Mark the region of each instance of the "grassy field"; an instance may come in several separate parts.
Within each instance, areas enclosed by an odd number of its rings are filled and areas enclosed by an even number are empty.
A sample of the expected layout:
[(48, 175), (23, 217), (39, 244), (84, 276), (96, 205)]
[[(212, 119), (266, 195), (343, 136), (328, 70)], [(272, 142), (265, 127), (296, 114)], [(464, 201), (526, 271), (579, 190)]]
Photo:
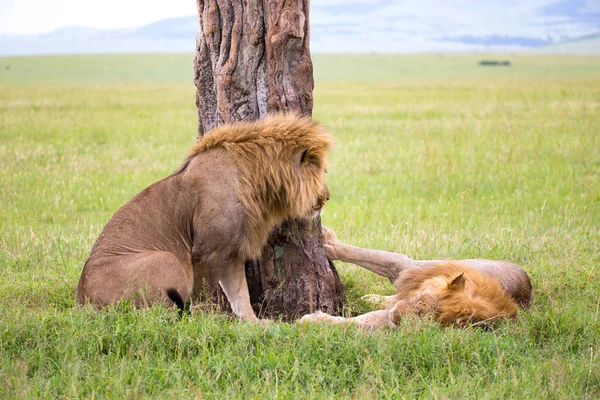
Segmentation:
[[(492, 330), (440, 328), (431, 322), (407, 321), (396, 331), (365, 332), (349, 327), (327, 327), (277, 323), (267, 327), (236, 323), (224, 314), (196, 313), (179, 321), (174, 311), (158, 308), (145, 312), (122, 306), (100, 312), (75, 307), (74, 291), (81, 269), (98, 234), (112, 214), (138, 191), (175, 170), (195, 138), (196, 119), (190, 55), (55, 56), (0, 59), (0, 398), (518, 398), (599, 398), (600, 390), (600, 57), (575, 57), (498, 55), (513, 62), (510, 68), (479, 67), (477, 55), (353, 56), (315, 55), (315, 117), (336, 134), (337, 142), (327, 177), (332, 196), (323, 216), (324, 224), (334, 229), (342, 240), (360, 246), (401, 252), (416, 258), (506, 258), (522, 265), (531, 274), (535, 299), (530, 310)], [(337, 264), (348, 295), (347, 313), (368, 311), (358, 298), (365, 293), (392, 293), (390, 283), (351, 265)]]

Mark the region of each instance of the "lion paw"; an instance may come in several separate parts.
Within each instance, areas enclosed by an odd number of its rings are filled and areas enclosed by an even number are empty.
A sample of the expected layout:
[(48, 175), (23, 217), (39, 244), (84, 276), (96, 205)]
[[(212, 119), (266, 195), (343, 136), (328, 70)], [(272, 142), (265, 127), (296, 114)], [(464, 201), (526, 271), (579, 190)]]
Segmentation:
[(339, 240), (336, 235), (335, 232), (328, 228), (324, 226), (322, 226), (322, 234), (324, 243), (327, 244), (338, 242), (339, 242)]
[(328, 259), (332, 261), (339, 259), (339, 254), (337, 254), (339, 249), (342, 244), (339, 240), (334, 232), (328, 228), (324, 226), (322, 226), (323, 247), (325, 250)]
[(328, 260), (332, 261), (336, 260), (336, 256), (334, 248), (332, 246), (325, 244), (324, 243), (323, 247), (327, 256)]
[(317, 322), (323, 319), (326, 314), (320, 311), (316, 311), (316, 312), (302, 316), (299, 322), (303, 323), (308, 322)]
[(337, 317), (332, 316), (326, 313), (324, 313), (320, 311), (313, 312), (315, 313), (305, 315), (301, 318), (299, 322), (302, 323), (316, 323), (314, 322), (334, 323), (338, 322)]
[(387, 300), (386, 296), (381, 295), (377, 294), (369, 294), (361, 296), (361, 300), (362, 300), (373, 305), (379, 305), (383, 303)]

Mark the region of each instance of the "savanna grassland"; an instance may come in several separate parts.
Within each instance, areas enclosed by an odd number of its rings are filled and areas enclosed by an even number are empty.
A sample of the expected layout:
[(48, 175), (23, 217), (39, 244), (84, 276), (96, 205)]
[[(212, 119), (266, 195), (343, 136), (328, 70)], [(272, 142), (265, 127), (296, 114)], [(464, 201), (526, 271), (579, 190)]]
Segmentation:
[[(383, 398), (600, 398), (600, 57), (500, 55), (512, 61), (511, 67), (479, 67), (477, 55), (315, 55), (315, 117), (336, 134), (337, 146), (331, 157), (328, 180), (332, 196), (322, 221), (350, 244), (405, 253), (414, 258), (504, 258), (522, 265), (530, 274), (534, 287), (532, 309), (490, 330), (441, 328), (430, 322), (407, 320), (395, 331), (366, 332), (350, 327), (330, 327), (277, 323), (266, 327), (236, 322), (225, 314), (196, 312), (179, 320), (175, 312), (161, 307), (142, 312), (123, 305), (102, 312), (75, 307), (74, 289), (92, 244), (111, 215), (138, 191), (175, 170), (195, 139), (196, 122), (191, 54), (0, 58), (0, 398)], [(348, 295), (347, 314), (369, 311), (359, 296), (369, 293), (393, 293), (389, 282), (351, 265), (337, 264)]]

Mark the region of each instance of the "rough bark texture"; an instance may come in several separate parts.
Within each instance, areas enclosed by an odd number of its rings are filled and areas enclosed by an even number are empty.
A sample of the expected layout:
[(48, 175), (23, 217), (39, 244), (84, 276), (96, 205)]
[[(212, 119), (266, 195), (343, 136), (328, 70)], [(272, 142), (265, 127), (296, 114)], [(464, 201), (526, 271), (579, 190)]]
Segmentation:
[[(215, 126), (225, 122), (257, 119), (276, 111), (293, 111), (306, 115), (312, 115), (312, 92), (314, 84), (309, 47), (309, 0), (197, 0), (199, 23), (194, 64), (199, 138)], [(292, 221), (285, 222), (272, 233), (261, 261), (246, 263), (246, 273), (253, 306), (259, 317), (279, 317), (290, 320), (318, 309), (331, 313), (340, 313), (345, 298), (343, 288), (333, 264), (328, 262), (320, 242), (320, 219)], [(223, 295), (216, 294), (219, 300)]]

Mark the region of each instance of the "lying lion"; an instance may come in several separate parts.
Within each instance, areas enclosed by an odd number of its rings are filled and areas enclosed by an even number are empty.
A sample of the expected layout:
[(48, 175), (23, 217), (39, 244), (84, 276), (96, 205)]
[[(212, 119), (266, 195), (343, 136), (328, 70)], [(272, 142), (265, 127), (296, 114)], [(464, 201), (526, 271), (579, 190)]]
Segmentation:
[(353, 323), (361, 327), (375, 328), (385, 326), (395, 326), (404, 316), (411, 315), (433, 319), (444, 326), (487, 325), (496, 320), (515, 317), (519, 308), (527, 308), (531, 301), (532, 289), (529, 277), (522, 268), (509, 262), (477, 259), (454, 261), (425, 261), (413, 260), (402, 254), (359, 248), (342, 243), (331, 230), (323, 227), (324, 247), (330, 260), (338, 260), (356, 264), (378, 274), (389, 278), (399, 292), (392, 296), (383, 296), (371, 295), (366, 297), (380, 303), (385, 309), (368, 313), (352, 318), (335, 317), (321, 312), (306, 315), (300, 320), (309, 322), (346, 323)]
[(176, 173), (146, 188), (117, 211), (100, 234), (83, 269), (76, 293), (78, 304), (91, 304), (100, 307), (131, 298), (136, 306), (149, 306), (158, 302), (182, 308), (190, 297), (199, 298), (202, 293), (212, 293), (217, 284), (221, 285), (236, 315), (242, 320), (258, 320), (251, 308), (245, 274), (244, 261), (259, 257), (272, 227), (286, 219), (301, 218), (318, 213), (330, 196), (325, 182), (326, 154), (333, 144), (332, 136), (309, 118), (294, 116), (276, 115), (263, 120), (222, 126), (214, 129), (193, 146), (186, 161)]

